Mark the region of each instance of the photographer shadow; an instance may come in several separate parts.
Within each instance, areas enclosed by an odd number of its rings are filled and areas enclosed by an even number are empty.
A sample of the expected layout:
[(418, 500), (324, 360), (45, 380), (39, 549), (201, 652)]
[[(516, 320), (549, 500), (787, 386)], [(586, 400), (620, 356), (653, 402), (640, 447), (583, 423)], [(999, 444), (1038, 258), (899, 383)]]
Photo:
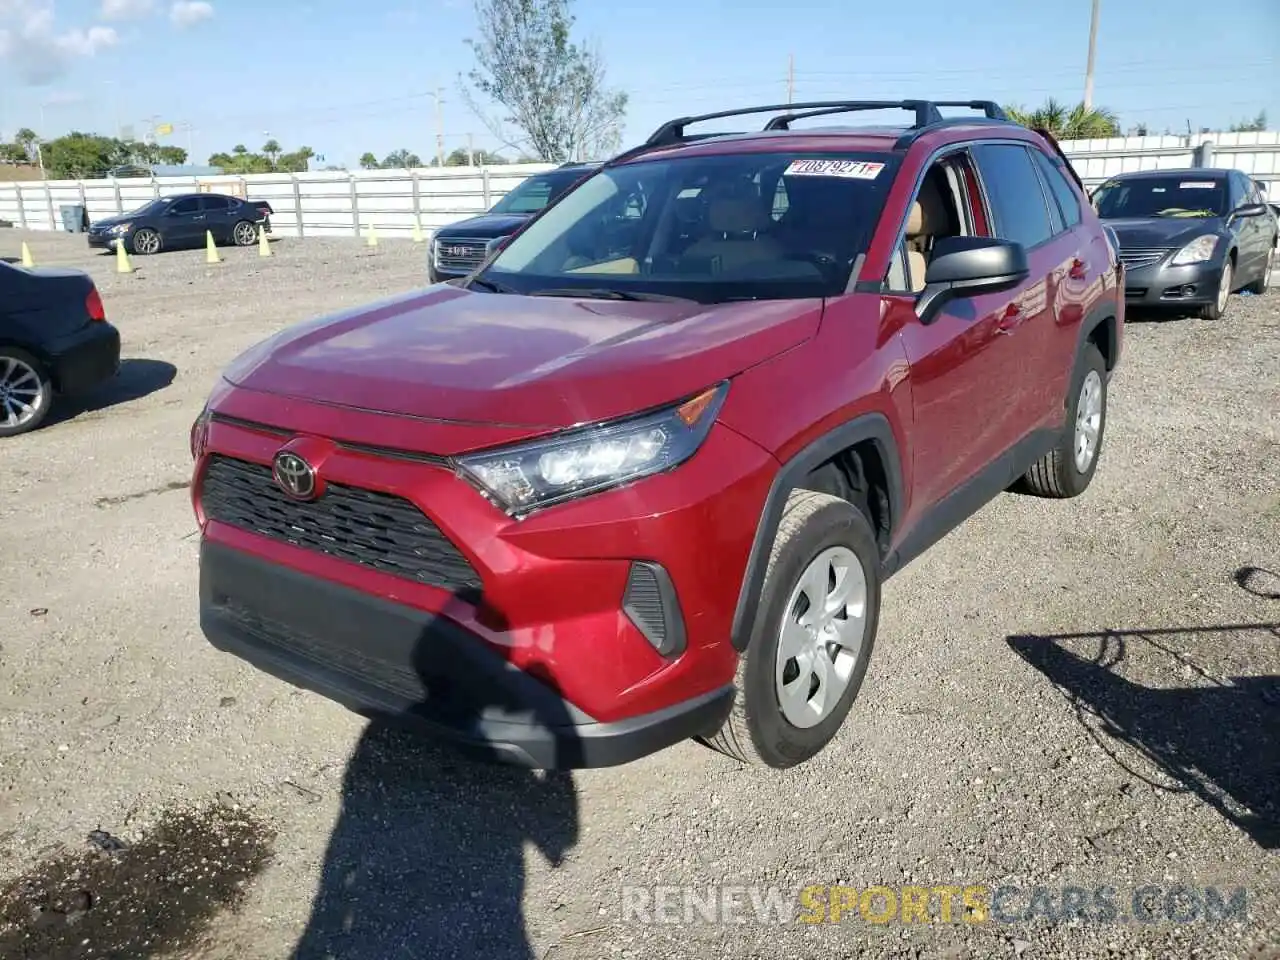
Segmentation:
[[(294, 960), (406, 960), (484, 957), (488, 960), (530, 960), (534, 957), (522, 911), (525, 887), (525, 852), (528, 845), (558, 867), (578, 838), (578, 806), (572, 774), (497, 763), (432, 739), (430, 733), (403, 729), (405, 717), (434, 720), (446, 715), (451, 726), (474, 729), (488, 717), (508, 717), (519, 710), (483, 672), (456, 661), (468, 655), (450, 642), (447, 620), (422, 629), (412, 655), (420, 694), (394, 715), (374, 716), (349, 759), (345, 773), (341, 811), (330, 838), (308, 924), (292, 954)], [(548, 727), (566, 726), (570, 719), (558, 709), (559, 696), (540, 698), (532, 720)], [(396, 678), (400, 692), (406, 693), (407, 668)]]

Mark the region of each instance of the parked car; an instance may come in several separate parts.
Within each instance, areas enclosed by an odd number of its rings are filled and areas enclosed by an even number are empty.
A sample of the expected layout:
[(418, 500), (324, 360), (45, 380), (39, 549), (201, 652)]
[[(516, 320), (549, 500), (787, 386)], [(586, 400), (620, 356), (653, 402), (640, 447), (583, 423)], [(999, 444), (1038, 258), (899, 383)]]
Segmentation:
[(113, 377), (119, 369), (121, 344), (118, 330), (106, 320), (102, 297), (88, 274), (77, 270), (48, 267), (25, 268), (0, 261), (0, 439), (33, 430), (45, 420), (57, 395), (79, 395)]
[[(938, 103), (841, 101), (758, 107), (672, 121), (580, 182), (465, 278), (287, 329), (249, 349), (224, 371), (191, 429), (193, 504), (200, 531), (201, 628), (214, 646), (368, 715), (396, 718), (499, 758), (546, 768), (619, 764), (693, 736), (739, 760), (786, 768), (815, 756), (835, 736), (859, 692), (876, 636), (882, 582), (1007, 488), (1063, 499), (1088, 489), (1103, 451), (1109, 383), (1122, 351), (1124, 310), (1120, 261), (1071, 169), (1055, 145), (979, 100), (982, 117), (943, 119)], [(891, 107), (907, 109), (915, 121), (901, 128), (790, 129), (796, 118)], [(687, 133), (700, 120), (774, 113), (765, 130), (736, 136)]]
[(114, 249), (118, 243), (124, 242), (129, 253), (151, 256), (164, 250), (200, 246), (206, 244), (206, 232), (211, 232), (216, 243), (246, 246), (257, 242), (259, 226), (270, 233), (269, 215), (272, 211), (267, 201), (244, 200), (230, 195), (202, 192), (157, 198), (126, 214), (97, 221), (90, 226), (87, 237), (90, 248)]
[(1254, 181), (1237, 170), (1192, 168), (1125, 173), (1108, 179), (1093, 194), (1093, 203), (1102, 221), (1115, 231), (1126, 268), (1125, 295), (1130, 306), (1182, 310), (1209, 320), (1221, 319), (1228, 308), (1230, 294), (1242, 289), (1261, 294), (1269, 285), (1275, 255), (1277, 222)]
[(486, 213), (451, 224), (436, 231), (431, 243), (428, 265), (428, 278), (431, 284), (465, 276), (484, 261), (492, 242), (507, 237), (549, 204), (557, 199), (575, 183), (599, 165), (592, 163), (565, 163), (553, 170), (530, 176), (502, 197)]

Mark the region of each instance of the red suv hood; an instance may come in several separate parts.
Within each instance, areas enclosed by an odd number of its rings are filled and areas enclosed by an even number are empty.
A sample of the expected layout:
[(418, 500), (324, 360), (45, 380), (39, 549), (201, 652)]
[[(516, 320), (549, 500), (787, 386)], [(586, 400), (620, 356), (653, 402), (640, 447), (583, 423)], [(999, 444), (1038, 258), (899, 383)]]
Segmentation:
[(446, 421), (556, 427), (618, 416), (678, 399), (767, 359), (814, 335), (823, 310), (821, 299), (716, 304), (586, 300), (483, 293), (443, 285), (355, 310), (292, 326), (241, 355), (224, 373), (225, 379), (245, 388), (370, 410)]

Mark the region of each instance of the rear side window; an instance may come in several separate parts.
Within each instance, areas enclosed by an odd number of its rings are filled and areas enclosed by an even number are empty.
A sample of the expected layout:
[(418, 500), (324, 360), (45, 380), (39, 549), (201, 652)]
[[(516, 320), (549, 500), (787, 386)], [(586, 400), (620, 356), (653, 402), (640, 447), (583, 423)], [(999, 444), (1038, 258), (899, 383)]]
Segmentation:
[(231, 202), (229, 198), (221, 196), (207, 196), (202, 199), (202, 208), (211, 212), (222, 212), (226, 210), (231, 206)]
[(998, 237), (1019, 243), (1029, 248), (1036, 246), (1051, 238), (1053, 231), (1043, 192), (1028, 150), (1018, 144), (982, 144), (974, 147), (972, 152), (983, 180), (995, 220), (995, 232)]
[(1031, 152), (1047, 186), (1055, 199), (1062, 216), (1065, 228), (1069, 229), (1077, 225), (1081, 219), (1079, 200), (1064, 175), (1054, 162), (1041, 151), (1033, 149)]

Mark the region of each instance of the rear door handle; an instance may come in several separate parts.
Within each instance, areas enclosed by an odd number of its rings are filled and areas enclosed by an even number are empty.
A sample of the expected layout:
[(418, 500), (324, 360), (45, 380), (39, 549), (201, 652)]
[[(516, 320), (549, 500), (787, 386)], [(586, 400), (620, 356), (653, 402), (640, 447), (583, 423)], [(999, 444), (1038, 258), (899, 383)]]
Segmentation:
[(1068, 273), (1070, 278), (1074, 280), (1085, 280), (1089, 269), (1088, 264), (1076, 257), (1073, 261)]

